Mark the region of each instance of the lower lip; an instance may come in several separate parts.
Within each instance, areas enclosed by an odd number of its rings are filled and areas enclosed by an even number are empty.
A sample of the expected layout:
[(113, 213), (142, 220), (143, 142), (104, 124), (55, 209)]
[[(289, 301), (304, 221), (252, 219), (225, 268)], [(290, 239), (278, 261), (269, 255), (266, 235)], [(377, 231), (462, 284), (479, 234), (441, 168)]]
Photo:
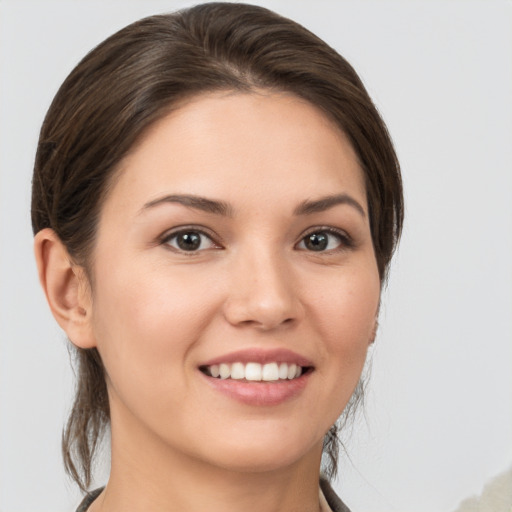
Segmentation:
[(281, 404), (292, 399), (301, 393), (305, 387), (310, 377), (311, 373), (309, 372), (295, 379), (264, 382), (254, 382), (242, 381), (234, 379), (223, 379), (210, 377), (200, 372), (202, 377), (205, 378), (208, 384), (217, 391), (241, 403), (253, 406), (273, 406)]

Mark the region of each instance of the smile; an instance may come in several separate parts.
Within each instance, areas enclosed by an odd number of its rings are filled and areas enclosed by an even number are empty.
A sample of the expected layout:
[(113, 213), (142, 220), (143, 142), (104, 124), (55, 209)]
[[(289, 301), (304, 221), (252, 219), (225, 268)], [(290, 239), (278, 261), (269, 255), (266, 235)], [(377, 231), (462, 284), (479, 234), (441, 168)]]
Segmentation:
[(264, 349), (254, 347), (217, 356), (200, 364), (198, 368), (206, 383), (212, 390), (238, 402), (246, 405), (259, 407), (276, 406), (297, 398), (307, 386), (316, 368), (314, 362), (302, 355), (284, 348)]
[(294, 363), (279, 362), (270, 362), (263, 364), (255, 362), (241, 363), (243, 362), (236, 362), (232, 363), (223, 363), (204, 366), (199, 368), (206, 376), (226, 380), (224, 379), (242, 380), (254, 382), (270, 382), (282, 380), (291, 380), (299, 378), (305, 372), (309, 370), (309, 367), (303, 367)]

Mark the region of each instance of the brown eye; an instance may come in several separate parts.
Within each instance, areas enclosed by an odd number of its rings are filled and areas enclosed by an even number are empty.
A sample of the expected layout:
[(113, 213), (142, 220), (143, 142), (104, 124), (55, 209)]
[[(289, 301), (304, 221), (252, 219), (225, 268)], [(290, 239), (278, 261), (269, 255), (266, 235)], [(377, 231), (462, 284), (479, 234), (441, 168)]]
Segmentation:
[(304, 243), (305, 247), (309, 250), (316, 251), (323, 251), (328, 247), (329, 241), (328, 235), (325, 233), (312, 233), (304, 238)]
[(210, 237), (201, 231), (193, 230), (187, 230), (174, 233), (165, 239), (164, 243), (175, 249), (185, 252), (195, 252), (216, 247), (216, 246)]
[(319, 230), (317, 231), (311, 232), (301, 239), (297, 247), (304, 250), (318, 252), (322, 252), (335, 250), (343, 246), (350, 246), (349, 237), (336, 231), (328, 230)]

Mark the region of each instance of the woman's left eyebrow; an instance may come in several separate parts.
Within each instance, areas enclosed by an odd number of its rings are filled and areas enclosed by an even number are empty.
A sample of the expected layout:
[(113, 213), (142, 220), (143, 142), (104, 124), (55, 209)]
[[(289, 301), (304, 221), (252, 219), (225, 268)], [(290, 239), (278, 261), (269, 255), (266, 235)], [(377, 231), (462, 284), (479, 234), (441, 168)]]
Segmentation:
[(345, 204), (350, 206), (357, 210), (363, 218), (366, 218), (366, 212), (360, 203), (350, 195), (344, 193), (341, 194), (325, 196), (315, 200), (307, 200), (298, 205), (294, 212), (295, 215), (307, 215), (322, 212), (340, 204)]
[(216, 200), (194, 195), (171, 194), (151, 201), (145, 204), (139, 213), (142, 213), (147, 210), (162, 204), (171, 203), (177, 203), (187, 207), (196, 209), (210, 213), (225, 216), (232, 216), (233, 214), (232, 207), (224, 201)]

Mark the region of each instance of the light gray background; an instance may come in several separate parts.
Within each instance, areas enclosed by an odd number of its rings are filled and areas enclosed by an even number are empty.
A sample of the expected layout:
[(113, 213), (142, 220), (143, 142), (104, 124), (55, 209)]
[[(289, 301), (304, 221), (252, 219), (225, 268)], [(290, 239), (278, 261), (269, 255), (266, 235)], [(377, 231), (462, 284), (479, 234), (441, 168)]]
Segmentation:
[[(405, 234), (384, 301), (375, 351), (365, 419), (357, 423), (341, 465), (337, 489), (354, 511), (451, 511), (465, 497), (479, 492), (486, 481), (512, 464), (512, 3), (505, 1), (270, 1), (256, 1), (306, 25), (340, 51), (358, 70), (388, 124), (402, 163), (407, 202)], [(33, 259), (29, 214), (31, 171), (39, 126), (57, 88), (76, 62), (92, 47), (114, 31), (139, 17), (184, 6), (192, 2), (162, 1), (1, 1), (0, 7), (0, 512), (49, 512), (74, 510), (79, 497), (64, 475), (60, 458), (60, 433), (73, 387), (65, 340), (50, 315), (38, 285)]]

